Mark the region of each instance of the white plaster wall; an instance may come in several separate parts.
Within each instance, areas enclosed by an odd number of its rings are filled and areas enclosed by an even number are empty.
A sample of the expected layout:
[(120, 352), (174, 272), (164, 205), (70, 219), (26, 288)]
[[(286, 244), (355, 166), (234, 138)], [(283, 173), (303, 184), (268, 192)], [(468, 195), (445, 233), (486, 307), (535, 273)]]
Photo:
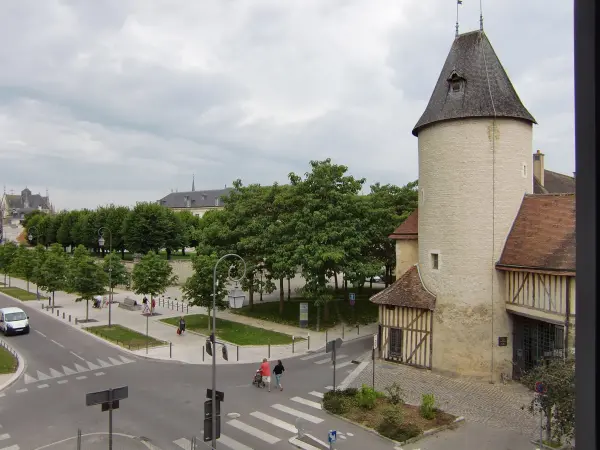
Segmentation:
[(418, 263), (419, 258), (418, 251), (418, 240), (396, 240), (395, 251), (396, 249), (396, 261), (395, 274), (397, 280), (411, 267)]
[[(470, 119), (443, 122), (424, 128), (419, 134), (419, 187), (422, 192), (419, 198), (419, 260), (422, 277), (426, 287), (436, 294), (437, 298), (433, 335), (433, 365), (435, 370), (478, 377), (490, 377), (492, 362), (492, 347), (494, 354), (495, 378), (499, 378), (499, 372), (510, 372), (512, 356), (512, 333), (510, 320), (504, 308), (504, 276), (493, 268), (499, 258), (507, 235), (521, 204), (524, 193), (532, 193), (532, 126), (526, 122), (509, 119), (497, 119), (494, 132), (493, 119), (475, 118)], [(431, 250), (439, 251), (439, 271), (431, 269)], [(499, 336), (508, 336), (509, 346), (497, 347)], [(492, 187), (492, 179), (495, 179), (495, 196)], [(495, 208), (495, 220), (492, 213)]]

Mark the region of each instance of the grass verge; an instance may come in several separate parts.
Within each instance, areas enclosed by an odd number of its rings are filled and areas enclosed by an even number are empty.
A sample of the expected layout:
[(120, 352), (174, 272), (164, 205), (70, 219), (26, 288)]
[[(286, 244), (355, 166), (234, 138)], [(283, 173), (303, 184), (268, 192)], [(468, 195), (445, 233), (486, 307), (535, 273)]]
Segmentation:
[(424, 431), (453, 424), (456, 417), (433, 407), (433, 396), (424, 396), (424, 404), (420, 406), (407, 405), (403, 402), (401, 389), (397, 386), (390, 388), (387, 395), (376, 391), (364, 384), (361, 389), (351, 388), (340, 391), (331, 391), (326, 393), (323, 400), (323, 408), (332, 413), (343, 417), (351, 421), (376, 431), (381, 435), (399, 442), (404, 442), (422, 435)]
[[(284, 345), (292, 343), (292, 337), (286, 334), (260, 328), (227, 320), (217, 318), (216, 323), (216, 333), (217, 337), (236, 345), (266, 345), (270, 343), (272, 345)], [(185, 316), (186, 325), (186, 329), (204, 334), (206, 334), (208, 329), (208, 315), (199, 314)], [(171, 318), (161, 319), (161, 321), (171, 325), (179, 326), (179, 317)], [(301, 340), (296, 337), (296, 341)]]
[(36, 293), (29, 292), (23, 289), (16, 287), (1, 287), (0, 292), (4, 293), (11, 296), (23, 301), (30, 301), (38, 299)]
[[(365, 288), (362, 293), (357, 293), (355, 303), (352, 307), (348, 301), (339, 299), (345, 295), (341, 290), (336, 292), (337, 300), (330, 301), (328, 305), (328, 317), (325, 316), (324, 307), (320, 307), (319, 318), (319, 330), (326, 330), (342, 323), (350, 325), (365, 325), (376, 322), (378, 318), (378, 306), (369, 301), (370, 297), (380, 291)], [(318, 313), (314, 301), (301, 298), (295, 298), (284, 302), (283, 314), (279, 313), (280, 302), (255, 303), (252, 309), (248, 306), (238, 309), (233, 309), (229, 312), (253, 318), (298, 327), (299, 321), (300, 303), (308, 303), (308, 329), (316, 330)]]
[(96, 335), (130, 350), (137, 350), (145, 347), (148, 338), (148, 347), (154, 347), (164, 345), (167, 343), (156, 339), (150, 336), (146, 337), (146, 335), (122, 326), (114, 324), (110, 327), (106, 326), (100, 326), (86, 327), (85, 330)]
[(12, 353), (2, 346), (0, 346), (0, 374), (9, 374), (13, 373), (17, 370), (18, 364), (17, 359)]

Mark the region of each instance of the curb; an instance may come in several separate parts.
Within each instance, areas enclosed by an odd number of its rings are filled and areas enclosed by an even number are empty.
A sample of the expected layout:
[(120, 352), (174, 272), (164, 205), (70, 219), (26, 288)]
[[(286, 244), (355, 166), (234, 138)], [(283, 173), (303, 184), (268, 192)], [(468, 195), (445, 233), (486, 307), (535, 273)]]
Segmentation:
[[(151, 450), (162, 450), (158, 447), (157, 447), (150, 442), (143, 438), (136, 436), (130, 435), (123, 433), (113, 432), (114, 436), (124, 437), (129, 439), (138, 441)], [(34, 450), (40, 450), (50, 448), (57, 445), (62, 444), (69, 441), (77, 438), (77, 436), (73, 436), (68, 438), (38, 447)], [(91, 433), (86, 433), (81, 435), (81, 437), (93, 436), (104, 435), (110, 434), (106, 432), (93, 432)]]
[(8, 381), (0, 385), (0, 392), (1, 392), (9, 387), (13, 384), (18, 381), (18, 380), (24, 372), (27, 365), (26, 361), (17, 350), (7, 345), (3, 339), (0, 340), (3, 344), (2, 346), (6, 348), (13, 353), (17, 360), (17, 365), (18, 363), (17, 369), (9, 379)]
[[(314, 446), (304, 442), (299, 439), (299, 435), (295, 435), (288, 439), (288, 443), (302, 450), (319, 450)], [(322, 441), (307, 433), (303, 434), (313, 440), (316, 443), (320, 445), (325, 449), (329, 447), (329, 445)]]
[(543, 450), (572, 450), (575, 448), (568, 444), (565, 444), (560, 447), (551, 447), (546, 445), (542, 443), (541, 445), (538, 440), (531, 440), (530, 443), (538, 447)]
[(382, 435), (375, 430), (364, 425), (352, 421), (346, 418), (330, 412), (325, 409), (321, 409), (331, 416), (359, 427), (366, 431), (392, 443), (397, 446), (406, 445), (416, 442), (420, 440), (464, 423), (465, 419), (463, 416), (459, 416), (450, 424), (426, 430), (420, 435), (402, 442), (399, 442)]

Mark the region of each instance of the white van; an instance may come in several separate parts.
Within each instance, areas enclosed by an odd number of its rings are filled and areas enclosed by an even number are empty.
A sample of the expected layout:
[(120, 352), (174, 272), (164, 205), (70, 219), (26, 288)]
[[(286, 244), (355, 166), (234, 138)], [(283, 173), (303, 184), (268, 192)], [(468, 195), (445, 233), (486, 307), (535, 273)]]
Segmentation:
[(30, 332), (29, 317), (24, 311), (16, 307), (8, 307), (0, 309), (0, 332), (3, 332), (5, 336), (12, 334), (16, 334), (20, 333), (27, 334)]

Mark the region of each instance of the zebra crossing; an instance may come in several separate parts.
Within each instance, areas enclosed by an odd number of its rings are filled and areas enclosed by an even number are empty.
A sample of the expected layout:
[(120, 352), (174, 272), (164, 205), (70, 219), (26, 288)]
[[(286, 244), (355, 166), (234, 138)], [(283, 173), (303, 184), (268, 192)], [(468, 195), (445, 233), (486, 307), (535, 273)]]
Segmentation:
[[(326, 354), (321, 352), (317, 352), (298, 358), (302, 361), (306, 361), (315, 360), (317, 361), (312, 361), (313, 364), (319, 365), (323, 365), (327, 364), (332, 365), (331, 355)], [(348, 355), (344, 354), (336, 355), (336, 370), (337, 370), (353, 365), (354, 363), (351, 359), (347, 359)], [(321, 358), (317, 360), (317, 358)]]
[[(243, 418), (238, 417), (227, 420), (224, 424), (223, 430), (218, 441), (220, 445), (232, 450), (246, 450), (263, 449), (274, 444), (281, 443), (279, 447), (286, 441), (298, 434), (297, 424), (301, 421), (307, 423), (306, 427), (322, 424), (326, 419), (315, 414), (323, 414), (321, 401), (324, 396), (324, 392), (312, 391), (307, 394), (311, 397), (307, 398), (295, 396), (288, 399), (291, 404), (275, 403), (270, 406), (270, 411), (276, 411), (277, 418), (260, 411), (253, 411)], [(203, 443), (198, 439), (195, 444), (189, 439), (182, 437), (172, 442), (176, 447), (185, 450), (203, 450)], [(249, 447), (248, 439), (261, 442), (258, 447)], [(338, 433), (338, 437), (343, 441), (353, 433)], [(316, 447), (303, 443), (305, 450), (318, 450)]]
[(105, 359), (107, 360), (96, 358), (94, 362), (82, 360), (81, 364), (75, 362), (70, 368), (69, 366), (61, 365), (61, 371), (51, 367), (43, 372), (37, 369), (35, 373), (25, 373), (23, 379), (25, 385), (28, 385), (44, 381), (75, 375), (79, 375), (85, 372), (91, 372), (120, 365), (134, 363), (135, 361), (122, 355), (118, 355), (118, 357), (109, 357)]

